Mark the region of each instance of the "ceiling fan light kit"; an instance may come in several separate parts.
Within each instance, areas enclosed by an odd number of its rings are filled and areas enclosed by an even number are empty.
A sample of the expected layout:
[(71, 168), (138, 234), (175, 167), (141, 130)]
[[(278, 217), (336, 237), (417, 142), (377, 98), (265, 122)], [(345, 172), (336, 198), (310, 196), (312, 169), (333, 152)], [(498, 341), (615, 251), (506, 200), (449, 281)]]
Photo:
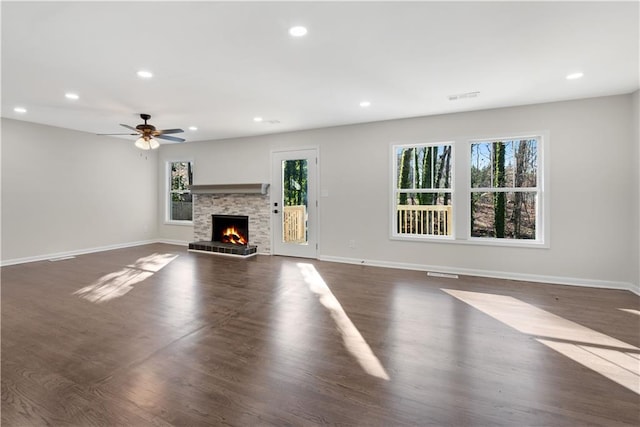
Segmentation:
[(140, 137), (135, 143), (135, 146), (143, 150), (157, 149), (160, 145), (155, 139), (151, 138)]
[(150, 144), (145, 140), (142, 137), (137, 140), (136, 141), (134, 145), (138, 148), (144, 150), (149, 150), (150, 148)]
[(178, 128), (172, 129), (156, 130), (155, 126), (151, 125), (146, 122), (152, 117), (144, 113), (139, 116), (144, 120), (144, 124), (140, 124), (134, 127), (124, 124), (120, 125), (137, 133), (125, 134), (101, 134), (104, 135), (129, 135), (140, 136), (135, 143), (136, 147), (143, 150), (157, 149), (160, 145), (158, 141), (155, 138), (178, 142), (184, 142), (185, 139), (166, 135), (169, 134), (180, 133), (184, 132), (183, 130)]

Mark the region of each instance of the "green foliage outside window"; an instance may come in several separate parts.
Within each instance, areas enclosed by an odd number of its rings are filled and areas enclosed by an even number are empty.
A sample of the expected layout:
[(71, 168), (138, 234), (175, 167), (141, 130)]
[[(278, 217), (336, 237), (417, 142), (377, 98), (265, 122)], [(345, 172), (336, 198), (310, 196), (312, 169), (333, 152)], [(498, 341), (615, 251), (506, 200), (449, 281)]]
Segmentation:
[(471, 144), (471, 236), (513, 239), (536, 239), (536, 215), (538, 166), (537, 159), (538, 141), (534, 139), (518, 139), (499, 141), (485, 141)]
[(308, 183), (307, 179), (308, 173), (307, 159), (300, 159), (298, 160), (289, 160), (283, 161), (283, 186), (284, 206), (294, 206), (307, 205), (307, 192)]
[(417, 144), (398, 146), (394, 148), (396, 165), (395, 188), (395, 233), (406, 235), (422, 236), (427, 235), (452, 236), (452, 217), (453, 209), (451, 205), (452, 189), (452, 155), (453, 147), (449, 144)]
[(170, 162), (170, 196), (171, 200), (170, 213), (170, 220), (187, 221), (192, 221), (192, 195), (189, 188), (193, 181), (192, 170), (192, 164), (189, 162)]
[(398, 147), (396, 151), (397, 161), (397, 174), (396, 181), (398, 190), (415, 190), (415, 197), (409, 197), (409, 192), (399, 192), (398, 205), (425, 205), (450, 204), (450, 192), (442, 192), (438, 189), (451, 189), (451, 175), (452, 145), (417, 145), (416, 146)]

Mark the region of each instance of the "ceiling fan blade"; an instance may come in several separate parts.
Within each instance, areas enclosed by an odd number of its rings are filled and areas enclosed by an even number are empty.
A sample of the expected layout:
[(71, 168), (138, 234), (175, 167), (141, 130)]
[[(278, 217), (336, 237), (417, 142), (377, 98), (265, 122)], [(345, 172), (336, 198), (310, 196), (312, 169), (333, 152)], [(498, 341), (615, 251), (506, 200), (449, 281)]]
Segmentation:
[(95, 135), (105, 136), (122, 135), (129, 135), (136, 136), (140, 134), (136, 133), (111, 133), (109, 134), (97, 134)]
[(181, 133), (185, 132), (181, 129), (177, 129), (170, 129), (158, 130), (158, 135), (163, 134), (170, 134)]
[(142, 133), (139, 130), (131, 126), (124, 124), (119, 124), (122, 126), (129, 129), (134, 131), (138, 133)]
[(161, 135), (157, 135), (156, 138), (172, 141), (177, 142), (183, 142), (186, 140), (181, 138), (176, 137)]

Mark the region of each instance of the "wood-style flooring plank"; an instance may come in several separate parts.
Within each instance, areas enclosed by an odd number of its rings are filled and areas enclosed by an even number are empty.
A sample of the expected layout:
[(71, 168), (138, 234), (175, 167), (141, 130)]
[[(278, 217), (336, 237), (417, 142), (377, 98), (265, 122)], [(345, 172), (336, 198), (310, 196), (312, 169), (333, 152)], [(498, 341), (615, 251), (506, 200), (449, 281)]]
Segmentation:
[[(155, 244), (86, 255), (57, 262), (46, 261), (6, 267), (1, 269), (2, 425), (137, 426), (253, 425), (294, 426), (339, 425), (617, 426), (640, 424), (640, 400), (628, 379), (640, 381), (640, 298), (629, 292), (460, 276), (459, 280), (426, 276), (425, 272), (400, 270), (281, 257), (260, 256), (242, 259), (188, 252), (179, 246)], [(623, 385), (611, 379), (620, 374), (621, 359), (626, 370)]]

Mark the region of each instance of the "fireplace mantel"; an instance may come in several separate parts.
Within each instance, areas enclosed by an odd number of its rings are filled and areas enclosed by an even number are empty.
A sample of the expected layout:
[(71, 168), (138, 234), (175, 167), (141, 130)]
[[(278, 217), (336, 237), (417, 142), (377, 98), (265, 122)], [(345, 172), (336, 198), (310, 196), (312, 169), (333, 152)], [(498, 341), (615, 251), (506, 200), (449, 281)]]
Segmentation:
[(192, 193), (197, 194), (245, 194), (249, 193), (266, 195), (270, 184), (266, 183), (249, 183), (247, 184), (221, 184), (199, 185), (192, 185), (189, 187)]

